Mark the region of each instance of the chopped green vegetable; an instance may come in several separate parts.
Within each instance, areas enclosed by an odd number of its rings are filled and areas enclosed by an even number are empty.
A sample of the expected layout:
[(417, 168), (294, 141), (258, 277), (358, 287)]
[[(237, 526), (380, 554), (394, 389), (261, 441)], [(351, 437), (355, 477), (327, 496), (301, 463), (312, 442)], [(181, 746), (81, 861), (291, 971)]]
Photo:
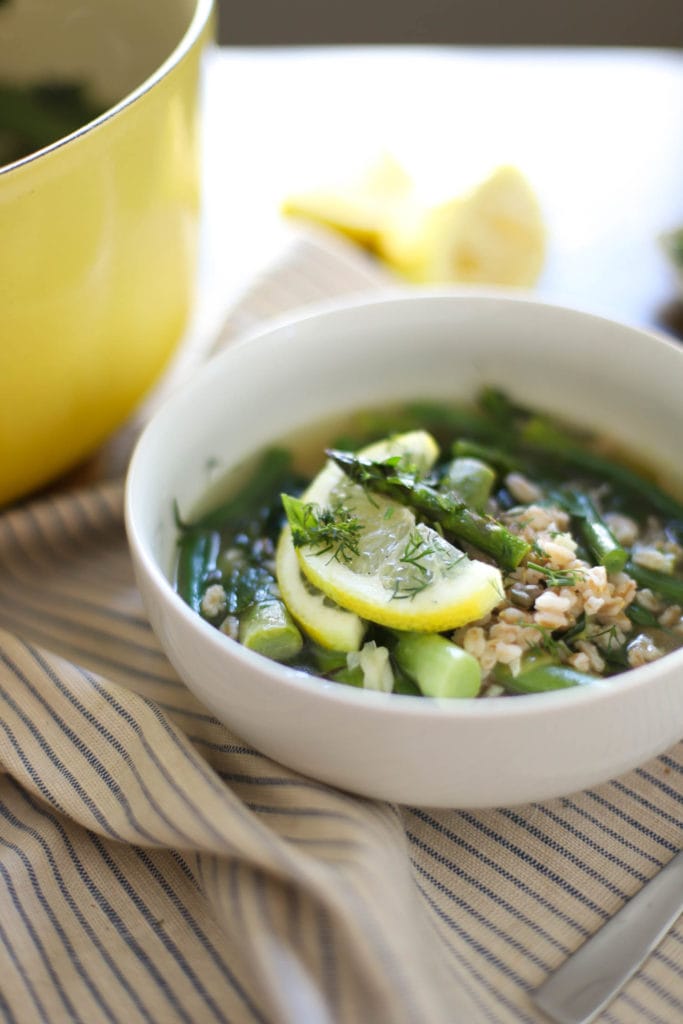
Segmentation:
[(538, 693), (580, 686), (587, 686), (595, 683), (596, 677), (588, 674), (579, 672), (566, 665), (553, 664), (535, 666), (514, 676), (510, 671), (498, 671), (494, 677), (509, 693), (524, 694)]
[(477, 660), (457, 645), (437, 634), (400, 633), (392, 654), (400, 668), (417, 685), (423, 696), (445, 698), (472, 698), (478, 695), (481, 685), (481, 669)]
[(290, 661), (298, 655), (303, 645), (303, 638), (282, 601), (271, 600), (250, 605), (239, 620), (239, 641), (246, 647), (276, 661)]
[(456, 502), (462, 503), (480, 514), (484, 511), (486, 504), (490, 497), (495, 479), (495, 471), (486, 463), (480, 459), (468, 456), (454, 458), (446, 467), (439, 481), (438, 488), (439, 493)]
[(578, 493), (573, 496), (574, 512), (579, 518), (581, 532), (586, 545), (598, 564), (603, 565), (609, 573), (620, 572), (624, 567), (628, 558), (628, 552), (616, 539), (598, 512), (594, 504), (586, 494)]
[(599, 479), (612, 483), (640, 499), (664, 515), (683, 519), (683, 505), (659, 487), (652, 481), (640, 476), (624, 464), (591, 450), (587, 445), (582, 445), (558, 425), (540, 417), (533, 417), (528, 420), (521, 432), (521, 442), (532, 451), (540, 452), (558, 461), (589, 472)]
[(376, 462), (336, 450), (329, 450), (325, 453), (355, 482), (413, 508), (458, 538), (493, 556), (502, 568), (516, 568), (530, 549), (530, 545), (520, 537), (512, 533), (491, 517), (484, 517), (469, 509), (464, 503), (455, 501), (439, 493), (435, 488), (410, 476), (396, 471), (396, 467), (387, 463)]
[(646, 588), (679, 605), (683, 605), (683, 579), (642, 566), (630, 560), (626, 565), (625, 570), (638, 584), (642, 588)]
[(215, 567), (220, 545), (220, 536), (216, 531), (189, 530), (182, 533), (179, 543), (176, 577), (176, 588), (178, 593), (194, 611), (199, 612), (204, 591), (211, 574)]

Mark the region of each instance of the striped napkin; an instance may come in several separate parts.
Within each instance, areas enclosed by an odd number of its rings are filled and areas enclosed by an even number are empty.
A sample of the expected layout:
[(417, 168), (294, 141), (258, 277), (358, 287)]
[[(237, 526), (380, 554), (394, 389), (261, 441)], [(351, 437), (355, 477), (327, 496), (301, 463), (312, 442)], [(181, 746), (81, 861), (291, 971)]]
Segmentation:
[[(113, 469), (124, 461), (135, 428), (119, 437), (116, 460), (106, 450), (82, 473), (46, 497), (20, 504), (0, 516), (0, 1020), (20, 1024), (47, 1022), (329, 1024), (541, 1024), (528, 994), (682, 847), (683, 744), (631, 773), (591, 791), (539, 804), (477, 812), (396, 806), (359, 799), (298, 775), (267, 759), (214, 719), (177, 680), (148, 626), (132, 576), (122, 522), (122, 486)], [(382, 275), (356, 253), (309, 238), (299, 240), (242, 298), (221, 331), (219, 347), (269, 315), (321, 298), (376, 288)], [(683, 1019), (683, 923), (681, 919), (599, 1020), (613, 1024), (672, 1024)]]

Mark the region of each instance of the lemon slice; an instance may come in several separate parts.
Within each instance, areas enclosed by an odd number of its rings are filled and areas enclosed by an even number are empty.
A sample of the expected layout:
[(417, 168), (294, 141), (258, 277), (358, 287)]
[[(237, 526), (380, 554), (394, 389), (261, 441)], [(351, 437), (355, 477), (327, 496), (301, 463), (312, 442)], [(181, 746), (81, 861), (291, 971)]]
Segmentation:
[[(382, 496), (371, 494), (349, 480), (337, 466), (328, 463), (304, 494), (301, 505), (332, 509), (344, 506), (361, 525), (354, 551), (339, 551), (308, 545), (296, 548), (296, 552), (302, 572), (311, 583), (340, 606), (369, 621), (395, 629), (425, 632), (444, 632), (484, 616), (503, 599), (503, 587), (500, 572), (493, 566), (470, 558), (429, 527), (418, 522), (410, 509)], [(369, 447), (362, 452), (365, 457), (377, 460), (404, 453), (413, 464), (433, 460), (438, 449), (434, 440), (425, 431), (416, 431)]]
[(418, 283), (461, 282), (531, 287), (537, 280), (543, 267), (545, 251), (545, 229), (541, 209), (531, 185), (517, 167), (505, 166), (499, 168), (470, 192), (425, 209), (415, 202), (394, 208), (392, 217), (385, 222), (377, 246), (378, 252), (385, 261), (408, 278)]
[(388, 154), (383, 154), (355, 180), (291, 195), (282, 203), (282, 211), (287, 215), (305, 219), (337, 231), (366, 247), (372, 249), (376, 248), (380, 234), (392, 208), (403, 201), (412, 188), (412, 181), (398, 162)]
[[(280, 593), (290, 613), (307, 635), (321, 646), (333, 650), (350, 652), (360, 650), (367, 623), (358, 615), (338, 605), (302, 573), (289, 526), (284, 526), (278, 541), (276, 556), (276, 576)], [(390, 455), (405, 455), (425, 473), (434, 463), (438, 455), (438, 447), (434, 439), (425, 431), (414, 431), (396, 437), (389, 442), (385, 440), (365, 447), (361, 454), (368, 458), (381, 459)], [(344, 479), (344, 474), (334, 463), (328, 462), (301, 500), (313, 501), (318, 488), (324, 493), (328, 493)]]
[(338, 606), (320, 590), (312, 585), (302, 573), (292, 539), (290, 527), (286, 526), (281, 533), (276, 550), (276, 575), (281, 596), (292, 616), (308, 636), (321, 646), (335, 651), (352, 652), (360, 649), (367, 624), (356, 614)]

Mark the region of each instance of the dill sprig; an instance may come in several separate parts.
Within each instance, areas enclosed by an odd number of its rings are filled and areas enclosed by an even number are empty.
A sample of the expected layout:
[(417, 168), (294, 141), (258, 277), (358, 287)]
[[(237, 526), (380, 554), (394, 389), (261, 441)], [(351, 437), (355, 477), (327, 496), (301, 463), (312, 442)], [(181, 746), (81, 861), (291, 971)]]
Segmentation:
[[(434, 578), (434, 571), (425, 563), (429, 557), (438, 554), (438, 544), (424, 537), (418, 529), (413, 529), (410, 533), (404, 549), (398, 561), (414, 570), (409, 580), (397, 579), (392, 598), (397, 599), (408, 599), (413, 598), (431, 584)], [(460, 552), (455, 558), (451, 558), (443, 567), (443, 571), (447, 573), (460, 561), (467, 556)]]
[(584, 572), (579, 569), (554, 569), (549, 566), (533, 562), (527, 562), (527, 568), (539, 572), (544, 576), (549, 587), (576, 586)]
[(408, 599), (413, 598), (427, 587), (433, 579), (433, 573), (424, 562), (426, 558), (436, 553), (436, 547), (425, 539), (418, 530), (414, 529), (410, 534), (398, 562), (408, 566), (415, 570), (410, 580), (403, 580), (397, 578), (393, 595), (393, 599)]
[(553, 631), (546, 627), (534, 622), (523, 622), (519, 624), (524, 628), (532, 629), (539, 634), (539, 640), (528, 648), (531, 653), (547, 652), (558, 658), (560, 661), (569, 653), (567, 645), (562, 638), (557, 638), (553, 635)]
[(286, 495), (282, 495), (283, 504), (292, 533), (292, 539), (295, 547), (311, 546), (315, 555), (324, 555), (330, 552), (330, 559), (348, 564), (354, 557), (359, 555), (359, 539), (362, 528), (361, 522), (343, 503), (333, 507), (324, 507)]

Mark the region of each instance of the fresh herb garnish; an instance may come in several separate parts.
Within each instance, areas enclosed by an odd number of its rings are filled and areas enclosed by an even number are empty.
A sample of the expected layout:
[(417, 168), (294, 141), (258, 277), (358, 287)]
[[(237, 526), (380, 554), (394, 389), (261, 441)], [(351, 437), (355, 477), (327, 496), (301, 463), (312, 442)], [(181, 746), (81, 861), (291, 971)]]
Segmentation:
[[(399, 559), (399, 563), (409, 566), (413, 571), (408, 579), (397, 579), (393, 595), (393, 599), (402, 599), (413, 598), (431, 584), (434, 578), (434, 571), (425, 563), (429, 557), (438, 554), (437, 544), (426, 539), (418, 529), (413, 529), (410, 534), (404, 550)], [(457, 557), (450, 560), (443, 567), (443, 572), (448, 572), (460, 561), (467, 556), (460, 552)]]
[(539, 640), (529, 648), (530, 652), (540, 652), (545, 651), (552, 654), (561, 660), (563, 656), (570, 652), (567, 646), (563, 639), (557, 639), (553, 636), (553, 632), (549, 628), (534, 622), (523, 622), (519, 624), (524, 628), (532, 629), (538, 632), (539, 636)]
[(583, 573), (580, 569), (556, 569), (533, 562), (528, 562), (527, 567), (535, 571), (542, 573), (545, 578), (549, 587), (575, 586), (579, 581)]
[(425, 539), (417, 529), (411, 531), (403, 552), (399, 558), (399, 562), (412, 568), (414, 571), (407, 580), (397, 579), (395, 588), (392, 598), (397, 599), (413, 598), (430, 584), (433, 578), (433, 573), (424, 562), (426, 558), (436, 553), (436, 547)]
[(360, 520), (347, 508), (341, 504), (332, 508), (324, 507), (282, 494), (282, 501), (292, 533), (292, 539), (295, 547), (312, 546), (314, 555), (323, 555), (330, 553), (332, 559), (348, 564), (354, 556), (359, 556), (358, 542), (362, 527)]
[(621, 635), (616, 624), (612, 624), (597, 632), (595, 632), (586, 638), (591, 641), (603, 640), (598, 645), (604, 652), (613, 653), (615, 648), (619, 650), (622, 648), (623, 644), (621, 639)]

